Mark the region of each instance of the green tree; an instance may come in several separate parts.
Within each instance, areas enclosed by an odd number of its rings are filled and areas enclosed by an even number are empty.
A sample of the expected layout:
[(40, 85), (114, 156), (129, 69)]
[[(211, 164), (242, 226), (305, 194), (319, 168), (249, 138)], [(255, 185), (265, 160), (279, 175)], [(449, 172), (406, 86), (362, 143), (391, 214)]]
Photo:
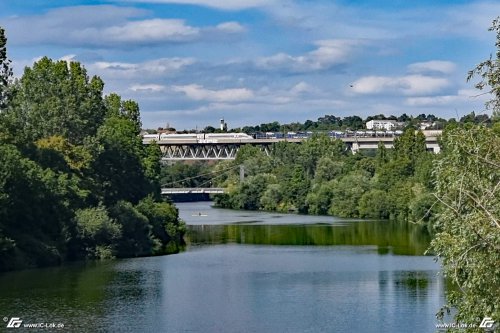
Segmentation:
[(318, 183), (329, 181), (334, 179), (342, 174), (343, 170), (344, 162), (340, 159), (335, 160), (328, 156), (324, 156), (319, 159), (315, 170), (315, 174), (314, 181)]
[(329, 214), (342, 217), (359, 217), (359, 212), (358, 205), (360, 199), (369, 188), (369, 175), (365, 172), (352, 172), (339, 180), (335, 180), (332, 184), (332, 199)]
[(280, 184), (269, 184), (267, 187), (260, 200), (260, 204), (263, 210), (269, 210), (273, 211), (275, 210), (279, 210), (280, 204), (283, 198), (282, 190)]
[(308, 194), (306, 198), (306, 204), (308, 208), (308, 212), (311, 214), (320, 215), (326, 215), (331, 205), (333, 194), (333, 190), (334, 188), (330, 182), (324, 182), (326, 183), (317, 184), (313, 186), (311, 191)]
[(444, 271), (458, 286), (457, 290), (449, 292), (447, 298), (450, 306), (456, 309), (456, 322), (479, 323), (483, 317), (500, 318), (500, 261), (500, 134), (491, 129), (473, 126), (470, 130), (459, 128), (447, 132), (443, 139), (445, 143), (442, 157), (437, 160), (434, 172), (436, 176), (436, 197), (442, 206), (435, 227), (438, 232), (432, 243), (432, 250), (441, 258)]
[(388, 204), (386, 199), (387, 193), (381, 190), (377, 189), (372, 189), (362, 195), (359, 201), (358, 207), (359, 211), (359, 216), (363, 218), (386, 219), (390, 216)]
[(341, 140), (333, 140), (325, 135), (313, 135), (313, 137), (303, 142), (300, 147), (300, 151), (299, 160), (307, 174), (311, 178), (313, 177), (318, 161), (322, 157), (326, 156), (334, 159), (338, 159), (345, 154), (345, 146)]
[(426, 153), (425, 137), (421, 131), (414, 132), (416, 131), (411, 128), (407, 128), (401, 136), (396, 138), (394, 141), (394, 154), (396, 158), (406, 158), (410, 160), (412, 169), (415, 165), (415, 161), (422, 155)]
[(116, 253), (115, 244), (117, 240), (121, 238), (121, 225), (117, 224), (115, 220), (111, 219), (104, 206), (88, 208), (75, 211), (75, 219), (77, 232), (78, 244), (80, 246), (81, 256), (90, 259), (109, 259), (114, 257)]
[(109, 213), (110, 217), (116, 220), (122, 231), (121, 237), (117, 240), (116, 247), (117, 251), (116, 253), (117, 257), (131, 257), (144, 256), (152, 253), (153, 241), (150, 236), (152, 228), (147, 217), (142, 214), (129, 202), (123, 201), (119, 201), (109, 209)]
[(21, 152), (15, 147), (11, 145), (0, 144), (0, 240), (4, 251), (0, 253), (0, 271), (17, 267), (41, 266), (59, 263), (63, 260), (66, 254), (65, 241), (66, 236), (65, 231), (72, 216), (67, 199), (72, 189), (65, 174), (58, 174), (49, 169), (43, 169), (34, 162), (22, 156)]
[(184, 222), (180, 221), (177, 208), (173, 204), (166, 202), (156, 202), (152, 196), (148, 196), (139, 202), (139, 203), (136, 207), (140, 213), (147, 217), (152, 228), (153, 243), (159, 242), (160, 246), (154, 249), (154, 253), (161, 254), (169, 252), (172, 247), (178, 251), (179, 247), (170, 245), (168, 244), (177, 244), (181, 245), (183, 242), (182, 237), (185, 231), (185, 226)]
[(100, 127), (97, 136), (98, 142), (103, 148), (95, 160), (92, 166), (92, 177), (94, 181), (96, 200), (102, 201), (107, 205), (111, 205), (121, 200), (129, 201), (135, 204), (154, 190), (153, 186), (146, 176), (146, 171), (143, 164), (144, 150), (145, 149), (139, 137), (135, 135), (135, 124), (129, 120), (122, 117), (112, 117), (106, 119), (105, 123)]
[(11, 62), (7, 56), (7, 50), (6, 46), (7, 42), (7, 39), (5, 35), (5, 31), (0, 25), (0, 114), (5, 107), (6, 107), (8, 98), (8, 90), (13, 74), (12, 69), (10, 66)]
[(496, 48), (495, 57), (490, 56), (488, 60), (482, 62), (476, 66), (473, 70), (469, 71), (467, 78), (468, 81), (479, 75), (480, 81), (475, 86), (478, 90), (488, 89), (487, 92), (492, 94), (495, 97), (486, 103), (486, 108), (493, 110), (493, 115), (497, 120), (500, 115), (500, 16), (493, 21), (492, 25), (488, 30), (496, 32), (496, 42), (495, 44)]
[(132, 100), (122, 101), (120, 96), (116, 93), (112, 93), (104, 98), (104, 103), (106, 107), (108, 117), (122, 117), (129, 120), (134, 124), (135, 130), (135, 134), (139, 135), (142, 126), (140, 118), (140, 112), (138, 103)]
[(102, 92), (104, 85), (101, 79), (97, 77), (89, 78), (84, 67), (77, 62), (55, 61), (45, 57), (34, 64), (32, 68), (26, 67), (22, 78), (13, 87), (13, 95), (12, 100), (3, 116), (3, 121), (13, 137), (20, 143), (32, 142), (42, 138), (57, 135), (62, 136), (71, 142), (81, 144), (86, 137), (95, 135), (99, 126), (103, 123), (106, 112), (102, 97)]

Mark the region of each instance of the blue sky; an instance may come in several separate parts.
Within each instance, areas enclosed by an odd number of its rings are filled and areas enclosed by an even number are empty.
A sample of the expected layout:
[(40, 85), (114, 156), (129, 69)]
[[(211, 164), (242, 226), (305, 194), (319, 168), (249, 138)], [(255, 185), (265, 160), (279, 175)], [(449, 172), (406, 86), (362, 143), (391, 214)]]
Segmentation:
[(369, 0), (346, 1), (262, 0), (153, 0), (100, 1), (62, 0), (49, 1), (27, 0), (8, 1), (2, 0), (0, 4), (0, 23), (7, 31), (9, 56), (13, 61), (16, 76), (21, 76), (24, 68), (43, 56), (83, 62), (90, 75), (101, 76), (106, 84), (105, 90), (139, 102), (144, 127), (154, 128), (168, 124), (178, 129), (213, 126), (223, 117), (231, 127), (277, 121), (283, 123), (316, 119), (326, 114), (339, 116), (358, 115), (362, 117), (382, 113), (388, 115), (431, 113), (446, 118), (461, 116), (470, 112), (482, 113), (488, 96), (479, 94), (466, 79), (467, 71), (494, 52), (495, 35), (487, 30), (494, 18), (500, 14), (500, 5), (497, 1)]

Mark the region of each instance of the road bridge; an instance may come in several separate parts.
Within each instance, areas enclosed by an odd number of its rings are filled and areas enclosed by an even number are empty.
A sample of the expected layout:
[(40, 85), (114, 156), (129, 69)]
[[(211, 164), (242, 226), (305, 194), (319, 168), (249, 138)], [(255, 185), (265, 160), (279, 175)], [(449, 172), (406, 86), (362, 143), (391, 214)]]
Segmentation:
[(221, 194), (225, 192), (225, 188), (162, 188), (161, 190), (161, 194), (163, 195), (182, 194)]
[[(202, 160), (231, 160), (235, 159), (238, 151), (241, 146), (248, 144), (257, 146), (269, 156), (273, 143), (284, 142), (300, 143), (309, 138), (268, 138), (246, 139), (230, 139), (204, 140), (187, 138), (185, 139), (177, 139), (156, 141), (160, 148), (162, 153), (162, 161), (169, 161)], [(364, 149), (376, 149), (380, 141), (386, 148), (393, 149), (394, 139), (398, 136), (358, 136), (354, 135), (350, 136), (337, 138), (343, 141), (350, 150), (354, 153)], [(435, 153), (439, 153), (440, 149), (438, 139), (441, 131), (432, 131), (427, 133), (424, 131), (427, 149)], [(144, 140), (145, 145), (152, 141)]]

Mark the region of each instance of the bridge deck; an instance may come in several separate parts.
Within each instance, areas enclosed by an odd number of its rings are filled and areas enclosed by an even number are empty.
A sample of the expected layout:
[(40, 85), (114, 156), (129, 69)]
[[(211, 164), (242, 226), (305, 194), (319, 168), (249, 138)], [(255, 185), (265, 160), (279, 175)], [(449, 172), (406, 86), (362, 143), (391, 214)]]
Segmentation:
[(161, 193), (162, 195), (175, 194), (220, 194), (224, 193), (225, 189), (223, 188), (163, 188), (161, 189)]
[[(235, 159), (239, 148), (243, 145), (249, 144), (257, 146), (269, 156), (272, 143), (285, 142), (301, 143), (308, 138), (269, 138), (247, 139), (225, 139), (201, 140), (194, 138), (178, 138), (174, 139), (156, 141), (162, 152), (162, 161), (169, 161), (194, 160), (230, 160)], [(386, 148), (393, 148), (395, 136), (355, 136), (342, 137), (338, 138), (344, 142), (354, 153), (360, 150), (367, 149), (376, 149), (379, 143), (383, 143)], [(437, 154), (440, 150), (437, 133), (432, 133), (434, 136), (426, 135), (426, 148), (433, 151)], [(143, 140), (146, 145), (151, 142)]]

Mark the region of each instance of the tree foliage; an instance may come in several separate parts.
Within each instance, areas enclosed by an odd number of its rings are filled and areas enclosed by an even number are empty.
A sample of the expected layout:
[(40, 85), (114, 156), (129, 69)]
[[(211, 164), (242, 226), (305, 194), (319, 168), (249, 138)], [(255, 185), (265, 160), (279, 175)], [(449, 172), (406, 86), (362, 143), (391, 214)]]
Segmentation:
[(409, 129), (395, 142), (395, 149), (391, 151), (382, 146), (375, 156), (352, 155), (341, 140), (333, 140), (327, 136), (316, 135), (301, 144), (282, 142), (273, 145), (269, 157), (256, 147), (249, 146), (241, 148), (232, 166), (244, 165), (246, 178), (242, 184), (238, 181), (237, 169), (219, 181), (218, 185), (230, 189), (227, 194), (216, 197), (216, 204), (220, 206), (241, 209), (260, 209), (282, 211), (293, 211), (312, 214), (328, 214), (346, 217), (386, 218), (417, 221), (431, 221), (432, 215), (427, 212), (431, 206), (429, 194), (432, 189), (427, 178), (431, 173), (434, 156), (425, 150), (425, 140), (422, 133)]
[[(54, 61), (46, 57), (25, 69), (23, 76), (15, 82), (10, 81), (9, 63), (6, 58), (4, 30), (0, 28), (0, 95), (2, 103), (0, 113), (0, 271), (57, 264), (68, 260), (95, 259), (160, 254), (179, 250), (185, 230), (174, 206), (160, 199), (160, 153), (157, 145), (144, 146), (138, 135), (141, 127), (138, 103), (132, 101), (122, 101), (119, 95), (103, 96), (103, 81), (97, 77), (89, 78), (84, 67), (76, 62)], [(10, 98), (5, 98), (7, 90)]]
[(475, 86), (480, 90), (488, 89), (487, 92), (492, 94), (493, 98), (486, 103), (486, 107), (492, 110), (495, 117), (500, 117), (500, 16), (493, 21), (492, 25), (488, 30), (496, 32), (496, 40), (495, 44), (496, 48), (495, 56), (490, 56), (490, 58), (480, 63), (472, 70), (468, 72), (467, 80), (471, 80), (475, 77), (479, 76), (480, 80)]
[(13, 95), (6, 114), (3, 120), (15, 139), (20, 142), (35, 141), (42, 138), (57, 135), (62, 136), (72, 143), (81, 144), (86, 137), (94, 136), (104, 119), (106, 111), (103, 101), (102, 94), (104, 84), (101, 79), (96, 76), (89, 78), (85, 69), (79, 62), (54, 61), (45, 57), (35, 63), (32, 68), (26, 67), (22, 77), (12, 88)]
[(436, 182), (436, 195), (442, 207), (436, 223), (436, 228), (439, 232), (432, 242), (432, 248), (442, 260), (445, 272), (458, 285), (458, 290), (451, 292), (448, 296), (449, 305), (457, 309), (457, 321), (474, 323), (479, 322), (484, 317), (500, 318), (500, 310), (500, 253), (500, 133), (483, 127), (477, 127), (466, 130), (458, 128), (447, 133), (444, 139), (446, 149), (436, 164), (435, 172)]
[[(448, 303), (437, 315), (442, 318), (444, 314), (444, 309), (455, 308), (457, 322), (478, 323), (485, 317), (490, 317), (497, 321), (500, 317), (500, 174), (500, 125), (499, 121), (500, 101), (500, 17), (494, 20), (490, 31), (496, 31), (496, 51), (495, 58), (491, 57), (469, 72), (467, 80), (479, 75), (480, 80), (475, 87), (481, 90), (489, 87), (488, 92), (494, 97), (485, 105), (493, 111), (493, 125), (490, 129), (484, 125), (490, 125), (484, 120), (477, 121), (474, 113), (470, 113), (468, 123), (465, 127), (454, 126), (444, 131), (442, 142), (442, 155), (435, 163), (434, 173), (435, 185), (435, 197), (439, 200), (440, 211), (434, 224), (437, 234), (431, 244), (431, 248), (442, 261), (444, 271), (453, 281), (456, 286), (454, 290), (449, 291), (447, 297)], [(423, 197), (422, 201), (427, 201), (427, 206), (429, 200)]]
[(5, 35), (5, 30), (0, 26), (0, 112), (5, 108), (7, 104), (8, 94), (8, 87), (11, 80), (13, 74), (12, 69), (10, 66), (11, 62), (7, 56), (7, 39)]

